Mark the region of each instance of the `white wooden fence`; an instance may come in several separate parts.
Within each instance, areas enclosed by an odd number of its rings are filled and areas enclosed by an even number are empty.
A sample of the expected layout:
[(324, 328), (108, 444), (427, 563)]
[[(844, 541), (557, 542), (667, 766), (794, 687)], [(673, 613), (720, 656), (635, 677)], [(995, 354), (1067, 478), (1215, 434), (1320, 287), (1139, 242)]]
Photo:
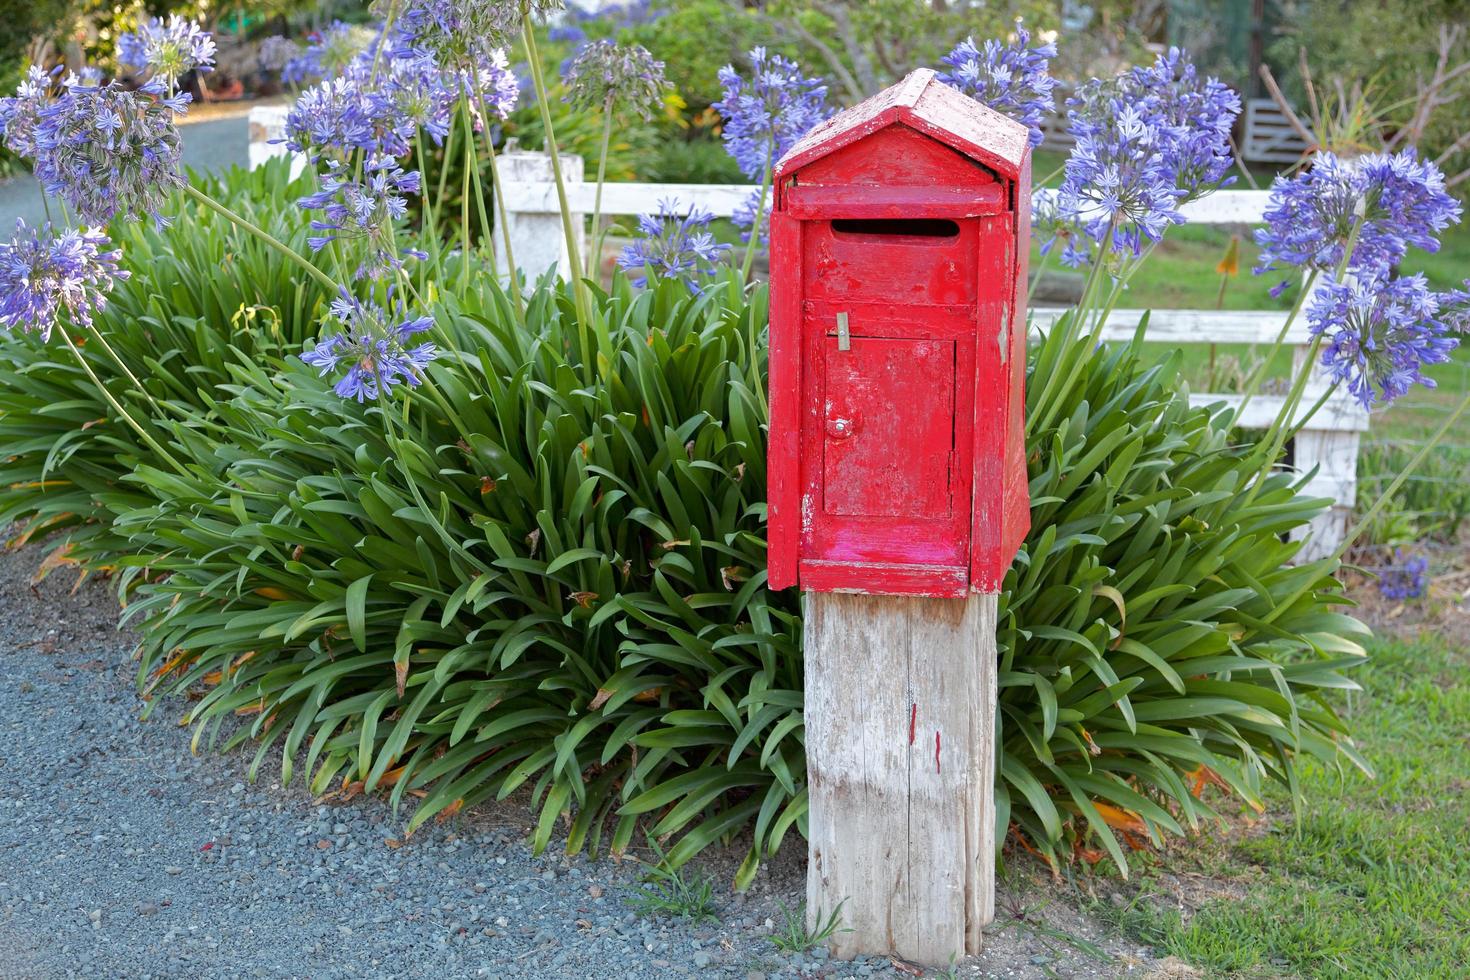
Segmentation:
[[(1315, 472), (1305, 487), (1307, 493), (1331, 499), (1336, 503), (1307, 529), (1304, 559), (1330, 554), (1343, 539), (1356, 496), (1356, 467), (1360, 434), (1369, 428), (1369, 414), (1341, 390), (1322, 406), (1294, 441), (1292, 463), (1301, 473)], [(502, 155), (505, 198), (517, 265), (529, 273), (542, 274), (554, 264), (564, 276), (568, 268), (557, 193), (545, 154), (521, 152)], [(1285, 321), (1283, 312), (1179, 310), (1155, 309), (1150, 316), (1147, 340), (1165, 344), (1271, 344)], [(717, 216), (729, 217), (754, 189), (746, 185), (670, 184), (615, 182), (604, 185), (601, 213), (612, 217), (655, 212), (660, 201), (671, 198), (684, 207), (701, 206)], [(1225, 190), (1184, 206), (1183, 213), (1191, 224), (1259, 225), (1269, 196), (1265, 191)], [(258, 107), (251, 112), (250, 165), (287, 153), (283, 146), (267, 142), (282, 134), (286, 111), (285, 107)], [(1281, 395), (1257, 394), (1237, 424), (1245, 428), (1264, 428), (1277, 417), (1285, 401)], [(592, 212), (595, 184), (582, 181), (579, 159), (568, 170), (568, 203), (573, 214)], [(1102, 333), (1105, 340), (1130, 340), (1144, 310), (1120, 309), (1112, 311)], [(1298, 367), (1311, 341), (1301, 317), (1286, 337)], [(1240, 396), (1223, 393), (1190, 392), (1192, 405), (1234, 408)], [(1318, 372), (1309, 382), (1299, 412), (1316, 403), (1328, 385)], [(1050, 326), (1060, 309), (1033, 308), (1030, 322), (1034, 331)]]

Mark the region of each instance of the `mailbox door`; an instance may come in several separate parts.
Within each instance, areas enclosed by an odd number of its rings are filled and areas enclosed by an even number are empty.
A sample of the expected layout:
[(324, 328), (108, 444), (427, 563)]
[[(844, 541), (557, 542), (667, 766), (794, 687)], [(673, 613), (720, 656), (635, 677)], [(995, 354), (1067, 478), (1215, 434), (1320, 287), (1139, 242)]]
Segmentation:
[(975, 308), (854, 303), (841, 310), (826, 302), (808, 301), (803, 309), (804, 384), (801, 580), (806, 588), (940, 595), (961, 595), (968, 584), (969, 530), (971, 523)]

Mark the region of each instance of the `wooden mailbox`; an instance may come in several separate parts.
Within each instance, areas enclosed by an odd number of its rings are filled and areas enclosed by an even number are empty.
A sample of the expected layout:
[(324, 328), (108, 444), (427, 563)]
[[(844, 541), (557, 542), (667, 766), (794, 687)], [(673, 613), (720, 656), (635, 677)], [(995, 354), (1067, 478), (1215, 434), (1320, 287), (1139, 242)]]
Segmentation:
[(769, 585), (806, 590), (804, 633), (809, 858), (806, 914), (813, 927), (839, 908), (844, 927), (830, 939), (836, 956), (889, 952), (931, 964), (978, 952), (994, 903), (995, 596), (1030, 523), (1023, 425), (1030, 166), (1028, 130), (921, 71), (816, 128), (779, 161), (774, 178), (770, 330)]
[(1027, 129), (919, 70), (899, 84), (817, 126), (781, 160), (775, 172), (771, 251), (769, 577), (772, 588), (950, 597), (996, 590), (1030, 524), (1022, 424), (1030, 165)]

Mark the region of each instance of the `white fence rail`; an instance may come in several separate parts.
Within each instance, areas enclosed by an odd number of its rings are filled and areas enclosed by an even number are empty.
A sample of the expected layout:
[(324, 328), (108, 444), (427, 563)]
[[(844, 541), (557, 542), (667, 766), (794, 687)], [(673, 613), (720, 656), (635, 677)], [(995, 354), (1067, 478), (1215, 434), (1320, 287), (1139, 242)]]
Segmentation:
[[(1326, 401), (1293, 443), (1293, 465), (1304, 474), (1316, 470), (1306, 490), (1336, 503), (1311, 526), (1302, 556), (1307, 559), (1331, 553), (1342, 539), (1356, 498), (1356, 465), (1360, 434), (1369, 428), (1368, 415), (1343, 391)], [(568, 267), (557, 192), (545, 154), (514, 152), (502, 156), (505, 201), (517, 265), (538, 276), (554, 264), (564, 276)], [(1147, 340), (1167, 344), (1268, 344), (1274, 341), (1285, 319), (1282, 313), (1158, 309), (1151, 312)], [(746, 185), (666, 184), (615, 181), (604, 186), (601, 213), (614, 217), (654, 212), (662, 200), (673, 199), (686, 209), (698, 205), (721, 217), (729, 217), (756, 188)], [(1262, 223), (1268, 192), (1225, 189), (1181, 209), (1190, 222), (1200, 224), (1254, 225)], [(256, 107), (250, 114), (250, 165), (288, 153), (276, 140), (284, 133), (285, 107)], [(568, 204), (574, 215), (591, 213), (596, 185), (582, 181), (580, 158), (568, 164)], [(1285, 400), (1279, 395), (1261, 394), (1252, 400), (1239, 424), (1248, 428), (1265, 427), (1279, 414)], [(1114, 309), (1103, 329), (1105, 340), (1131, 339), (1143, 310)], [(1296, 325), (1286, 338), (1299, 365), (1311, 340), (1304, 326)], [(1190, 393), (1191, 404), (1231, 406), (1240, 399), (1228, 393)], [(1054, 321), (1060, 310), (1034, 309), (1031, 328), (1040, 330)], [(1302, 403), (1312, 406), (1325, 389), (1326, 381), (1318, 376), (1309, 385)], [(586, 240), (577, 244), (585, 256)]]

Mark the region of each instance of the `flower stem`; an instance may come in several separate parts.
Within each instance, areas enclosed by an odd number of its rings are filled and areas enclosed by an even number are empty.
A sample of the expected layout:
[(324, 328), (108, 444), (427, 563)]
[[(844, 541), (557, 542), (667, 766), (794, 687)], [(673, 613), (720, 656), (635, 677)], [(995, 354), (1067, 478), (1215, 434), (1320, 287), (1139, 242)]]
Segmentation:
[(442, 274), (442, 245), (439, 239), (434, 205), (428, 190), (428, 171), (426, 165), (426, 158), (421, 140), (415, 140), (415, 148), (420, 174), (420, 186), (422, 209), (422, 222), (426, 240), (432, 250), (432, 258), (436, 277)]
[(188, 196), (224, 217), (245, 231), (255, 236), (268, 246), (300, 267), (332, 294), (339, 292), (339, 286), (329, 276), (299, 253), (259, 227), (213, 199), (190, 184), (185, 184), (183, 190)]
[(1284, 343), (1295, 320), (1304, 306), (1306, 298), (1311, 292), (1318, 278), (1318, 270), (1313, 270), (1307, 278), (1281, 329), (1266, 353), (1264, 359), (1257, 364), (1248, 378), (1242, 394), (1242, 399), (1234, 414), (1235, 419), (1243, 417), (1245, 409), (1256, 394), (1270, 364)]
[(485, 194), (478, 152), (475, 148), (473, 111), (467, 99), (461, 101), (470, 137), (471, 157), (473, 162), (472, 175), (476, 207), (481, 230), (481, 244), (491, 241), (492, 228), (485, 202)]
[(87, 362), (63, 326), (60, 331), (66, 344), (79, 364), (109, 405), (127, 422), (157, 455), (184, 476), (190, 476), (189, 472), (130, 414), (112, 394)]
[[(579, 236), (574, 228), (564, 176), (548, 102), (549, 95), (534, 35), (534, 26), (530, 17), (524, 16), (522, 22), (522, 35), (535, 88), (544, 130), (545, 146), (550, 158), (560, 206), (575, 304), (579, 318), (585, 320), (587, 316), (586, 297)], [(584, 358), (590, 352), (584, 351)]]
[(757, 205), (753, 218), (751, 231), (741, 268), (741, 284), (748, 283), (753, 265), (756, 248), (760, 239), (760, 231), (767, 198), (771, 185), (773, 173), (774, 141), (773, 140), (765, 167)]
[(525, 325), (525, 299), (520, 284), (520, 272), (514, 257), (511, 230), (505, 199), (505, 193), (489, 123), (490, 118), (482, 91), (477, 84), (474, 89), (481, 118), (484, 122), (484, 137), (488, 160), (491, 169), (492, 187), (498, 223), (500, 228), (507, 271), (507, 289), (511, 293), (515, 312), (519, 323)]
[(601, 209), (606, 170), (607, 158), (614, 118), (613, 111), (613, 100), (610, 95), (603, 106), (604, 122), (598, 161), (597, 178), (591, 227), (593, 239), (592, 259), (599, 279), (604, 235), (601, 228)]

